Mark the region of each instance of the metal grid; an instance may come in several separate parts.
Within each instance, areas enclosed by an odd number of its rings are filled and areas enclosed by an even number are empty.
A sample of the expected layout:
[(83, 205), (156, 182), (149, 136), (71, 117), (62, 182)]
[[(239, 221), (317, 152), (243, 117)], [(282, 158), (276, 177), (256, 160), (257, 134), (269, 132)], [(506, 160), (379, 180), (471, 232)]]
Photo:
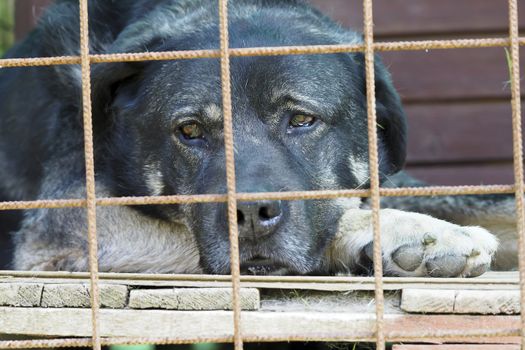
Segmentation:
[[(514, 193), (516, 201), (517, 227), (519, 238), (521, 309), (525, 307), (525, 267), (522, 260), (525, 256), (525, 248), (523, 236), (524, 224), (524, 198), (519, 59), (519, 46), (525, 44), (525, 38), (519, 38), (517, 0), (508, 0), (509, 18), (509, 38), (495, 38), (374, 43), (372, 0), (363, 0), (364, 14), (364, 43), (356, 45), (321, 45), (230, 49), (228, 45), (228, 0), (219, 0), (220, 36), (220, 49), (122, 54), (90, 55), (88, 37), (88, 0), (79, 0), (80, 32), (80, 56), (14, 59), (0, 59), (0, 67), (46, 66), (64, 64), (80, 64), (82, 69), (82, 85), (86, 180), (87, 195), (85, 199), (0, 202), (0, 210), (78, 207), (85, 207), (87, 212), (92, 315), (92, 339), (82, 338), (11, 341), (0, 341), (0, 349), (68, 347), (92, 346), (94, 350), (99, 350), (102, 345), (151, 343), (160, 344), (180, 344), (200, 342), (233, 342), (236, 349), (242, 349), (244, 341), (255, 342), (304, 340), (335, 341), (347, 339), (349, 331), (329, 334), (313, 334), (307, 338), (290, 335), (284, 339), (280, 337), (243, 337), (241, 328), (240, 293), (240, 275), (237, 222), (237, 201), (326, 199), (344, 197), (371, 197), (374, 235), (374, 269), (376, 316), (376, 336), (367, 340), (375, 341), (378, 349), (385, 349), (385, 340), (410, 339), (410, 334), (385, 334), (383, 321), (384, 311), (383, 284), (379, 218), (379, 196), (417, 196), (504, 193)], [(511, 72), (514, 168), (515, 185), (467, 186), (383, 189), (379, 187), (374, 75), (374, 51), (387, 51), (468, 48), (478, 48), (483, 47), (510, 47), (512, 66)], [(267, 193), (236, 193), (233, 143), (230, 75), (230, 57), (343, 53), (345, 52), (364, 52), (366, 65), (367, 104), (370, 170), (371, 185), (369, 190), (344, 190)], [(227, 194), (206, 195), (111, 198), (96, 198), (95, 189), (90, 69), (90, 65), (94, 63), (157, 60), (191, 59), (220, 57), (226, 158)], [(174, 337), (161, 339), (151, 338), (101, 338), (99, 331), (99, 302), (96, 221), (96, 206), (190, 203), (201, 203), (205, 202), (226, 202), (228, 206), (228, 215), (231, 255), (231, 279), (233, 291), (233, 311), (234, 329), (233, 336), (210, 338), (203, 337), (188, 339)], [(512, 329), (501, 332), (482, 330), (477, 334), (462, 335), (438, 330), (424, 334), (417, 334), (417, 338), (440, 339), (454, 337), (520, 336), (525, 349), (525, 317), (522, 311), (520, 330)], [(32, 276), (39, 276), (38, 272), (31, 272)]]

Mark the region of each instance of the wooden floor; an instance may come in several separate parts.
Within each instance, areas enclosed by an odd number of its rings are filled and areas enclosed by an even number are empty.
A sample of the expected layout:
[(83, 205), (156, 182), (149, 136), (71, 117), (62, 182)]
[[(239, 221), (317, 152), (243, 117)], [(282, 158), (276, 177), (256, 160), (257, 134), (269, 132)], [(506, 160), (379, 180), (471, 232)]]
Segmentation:
[[(288, 289), (334, 291), (374, 290), (374, 277), (334, 276), (259, 276), (241, 275), (241, 286), (268, 289)], [(461, 289), (502, 289), (519, 290), (519, 275), (517, 271), (499, 271), (495, 272), (488, 272), (476, 278), (439, 278), (383, 277), (384, 290), (399, 290), (405, 288), (424, 288), (437, 289), (455, 286)], [(192, 275), (109, 273), (99, 273), (99, 278), (101, 282), (134, 286), (167, 287), (231, 287), (231, 281), (228, 275)], [(63, 283), (89, 283), (89, 273), (81, 272), (42, 272), (20, 271), (0, 271), (0, 283), (17, 282)]]
[[(520, 327), (519, 285), (517, 272), (491, 272), (477, 278), (461, 279), (417, 278), (385, 278), (385, 328), (388, 341), (414, 343), (424, 341), (443, 342), (517, 344)], [(248, 338), (273, 337), (277, 340), (304, 339), (359, 341), (373, 341), (375, 328), (374, 278), (352, 277), (311, 277), (242, 276), (242, 335)], [(175, 336), (186, 339), (198, 336), (218, 337), (232, 334), (231, 288), (228, 276), (194, 275), (154, 275), (101, 274), (101, 297), (100, 324), (102, 337), (149, 337), (162, 338)], [(44, 273), (37, 277), (32, 273), (0, 271), (0, 334), (2, 338), (17, 337), (89, 337), (91, 333), (91, 311), (89, 307), (89, 281), (84, 273)]]

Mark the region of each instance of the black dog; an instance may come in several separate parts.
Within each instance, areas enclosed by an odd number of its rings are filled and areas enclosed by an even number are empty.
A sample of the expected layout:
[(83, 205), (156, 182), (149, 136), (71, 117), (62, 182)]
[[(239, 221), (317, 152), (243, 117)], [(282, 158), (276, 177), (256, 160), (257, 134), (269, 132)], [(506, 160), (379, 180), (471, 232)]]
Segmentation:
[[(360, 188), (368, 187), (367, 124), (364, 60), (361, 53), (235, 58), (231, 61), (237, 180), (237, 192), (252, 192)], [(225, 175), (219, 59), (193, 59), (93, 65), (92, 74), (97, 192), (103, 196), (128, 196), (225, 193)], [(4, 69), (0, 74), (0, 188), (15, 199), (84, 197), (83, 139), (79, 66)], [(182, 205), (98, 208), (100, 270), (104, 271), (195, 272), (227, 273), (230, 266), (225, 204)], [(356, 270), (371, 239), (369, 228), (353, 227), (354, 233), (343, 242), (335, 237), (345, 210), (354, 214), (348, 220), (354, 225), (367, 210), (351, 211), (362, 206), (359, 199), (338, 200), (285, 201), (238, 203), (241, 263), (245, 271), (271, 273), (309, 273), (345, 269)], [(124, 1), (93, 0), (89, 2), (91, 53), (105, 53), (209, 49), (219, 48), (217, 1), (205, 0), (146, 0)], [(237, 0), (229, 2), (230, 47), (242, 47), (360, 43), (360, 36), (346, 30), (298, 0)], [(83, 270), (87, 268), (84, 208), (28, 211), (16, 236), (14, 268)], [(382, 63), (376, 58), (376, 88), (381, 179), (401, 171), (406, 151), (406, 123), (400, 100)], [(48, 10), (35, 31), (9, 53), (7, 57), (78, 55), (78, 1), (62, 0)], [(496, 244), (490, 233), (475, 231), (483, 237), (483, 245), (470, 238), (460, 253), (448, 238), (440, 240), (440, 249), (452, 257), (474, 249), (483, 250), (484, 261), (445, 262), (460, 267), (445, 275), (469, 275), (474, 267), (485, 269)], [(385, 255), (393, 257), (392, 263), (401, 266), (386, 269), (397, 274), (424, 274), (428, 271), (405, 269), (396, 258), (407, 238), (385, 239)], [(411, 239), (418, 243), (425, 232), (415, 222), (435, 227), (432, 217), (402, 214), (417, 231)], [(442, 254), (428, 251), (423, 266)]]

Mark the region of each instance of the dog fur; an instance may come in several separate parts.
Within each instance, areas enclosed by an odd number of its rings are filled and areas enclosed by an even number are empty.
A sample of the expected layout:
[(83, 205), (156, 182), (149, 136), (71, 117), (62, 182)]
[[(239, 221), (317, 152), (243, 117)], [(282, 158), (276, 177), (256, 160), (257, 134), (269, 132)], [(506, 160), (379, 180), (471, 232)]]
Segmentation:
[[(239, 192), (252, 192), (360, 188), (369, 187), (364, 59), (362, 53), (231, 58), (237, 186)], [(225, 193), (225, 180), (219, 66), (217, 59), (100, 64), (93, 65), (92, 74), (97, 196), (114, 196)], [(85, 197), (80, 74), (78, 65), (46, 67), (16, 68), (0, 70), (0, 191), (15, 200)], [(239, 203), (240, 255), (244, 273), (370, 273), (372, 232), (366, 200), (354, 199)], [(174, 273), (229, 273), (229, 246), (224, 203), (160, 206), (106, 207), (97, 209), (100, 271)], [(431, 216), (388, 209), (382, 211), (383, 256), (386, 274), (413, 276), (475, 276), (487, 270), (498, 243), (494, 236), (480, 227), (463, 227), (436, 218), (470, 225), (468, 218), (491, 212), (489, 200), (473, 201), (466, 197), (411, 199), (384, 198), (383, 206), (431, 214)], [(210, 0), (90, 0), (90, 53), (111, 53), (203, 49), (216, 49), (219, 45), (217, 2)], [(236, 47), (360, 43), (360, 35), (344, 29), (299, 0), (231, 0), (229, 9), (230, 45)], [(26, 210), (20, 229), (14, 233), (15, 253), (13, 268), (27, 270), (87, 270), (86, 222), (83, 208)], [(381, 181), (385, 187), (415, 182), (401, 172), (406, 153), (406, 122), (401, 103), (386, 70), (377, 56), (375, 68)], [(76, 0), (60, 0), (49, 9), (28, 38), (10, 51), (6, 57), (78, 55), (78, 6)], [(496, 198), (506, 222), (513, 218), (511, 198)], [(189, 139), (181, 135), (181, 127), (198, 125), (204, 136)], [(311, 125), (292, 126), (296, 115), (314, 117)]]

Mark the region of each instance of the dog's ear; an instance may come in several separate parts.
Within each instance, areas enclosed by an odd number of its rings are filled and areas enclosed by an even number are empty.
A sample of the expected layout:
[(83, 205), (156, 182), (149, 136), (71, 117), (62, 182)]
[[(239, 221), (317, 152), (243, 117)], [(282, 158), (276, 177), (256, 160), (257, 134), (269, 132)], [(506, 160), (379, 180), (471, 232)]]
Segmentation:
[(145, 63), (141, 62), (123, 62), (119, 63), (114, 63), (100, 64), (94, 67), (92, 74), (92, 102), (94, 119), (101, 119), (108, 115), (111, 106), (117, 94), (124, 86), (137, 85), (140, 81), (140, 76), (144, 69)]
[(380, 170), (385, 175), (390, 175), (396, 173), (401, 170), (405, 162), (407, 149), (407, 122), (400, 98), (393, 85), (390, 75), (378, 57), (376, 55), (375, 62), (375, 86), (377, 125), (380, 159)]

